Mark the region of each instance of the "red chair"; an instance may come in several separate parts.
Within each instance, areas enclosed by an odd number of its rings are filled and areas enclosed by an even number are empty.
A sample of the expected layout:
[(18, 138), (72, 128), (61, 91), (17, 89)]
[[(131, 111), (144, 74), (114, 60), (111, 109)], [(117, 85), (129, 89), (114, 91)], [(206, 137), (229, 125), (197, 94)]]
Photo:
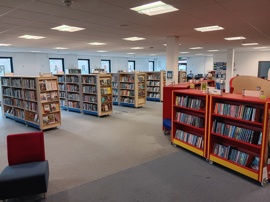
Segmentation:
[(3, 200), (7, 199), (39, 194), (43, 193), (45, 198), (45, 193), (47, 192), (49, 176), (49, 162), (45, 159), (44, 136), (43, 132), (31, 132), (33, 133), (13, 134), (7, 136), (7, 147), (8, 161), (9, 165), (4, 169), (0, 175), (0, 199)]

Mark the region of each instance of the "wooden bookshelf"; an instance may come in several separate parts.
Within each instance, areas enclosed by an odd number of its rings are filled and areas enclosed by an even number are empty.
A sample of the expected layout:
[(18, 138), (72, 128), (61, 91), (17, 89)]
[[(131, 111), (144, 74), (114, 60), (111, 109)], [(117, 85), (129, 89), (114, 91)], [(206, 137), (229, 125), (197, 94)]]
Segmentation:
[(113, 93), (112, 91), (113, 95), (113, 104), (115, 105), (119, 105), (119, 74), (117, 73), (113, 73), (111, 74), (112, 76), (112, 87)]
[(82, 102), (83, 100), (82, 108), (82, 112), (85, 114), (95, 115), (99, 116), (103, 116), (111, 114), (112, 112), (112, 79), (110, 74), (89, 74), (87, 75), (81, 75), (82, 87)]
[(260, 182), (264, 187), (268, 181), (267, 167), (269, 132), (269, 112), (270, 108), (269, 106), (270, 98), (264, 100), (254, 97), (243, 96), (238, 94), (223, 94), (222, 96), (216, 95), (210, 96), (209, 123), (208, 132), (209, 136), (208, 147), (208, 158), (211, 162), (215, 162), (226, 167), (249, 177)]
[(172, 119), (171, 144), (177, 145), (204, 157), (207, 157), (207, 146), (208, 108), (208, 103), (209, 95), (203, 94), (198, 90), (189, 89), (191, 90), (179, 90), (173, 91), (172, 104), (173, 108), (171, 121)]
[(165, 71), (162, 71), (158, 72), (147, 72), (147, 100), (150, 101), (163, 101), (163, 87), (165, 86), (166, 82), (166, 75)]
[(187, 82), (187, 76), (186, 71), (181, 70), (179, 71), (178, 72), (178, 83), (182, 83)]
[(60, 108), (66, 110), (68, 109), (67, 104), (67, 97), (66, 80), (66, 76), (63, 74), (55, 74), (54, 77), (55, 75), (58, 79), (58, 86), (59, 92), (60, 104)]
[(129, 73), (119, 73), (119, 95), (120, 99), (119, 99), (121, 107), (122, 106), (126, 106), (138, 108), (146, 105), (146, 73), (138, 72), (133, 72)]
[(45, 130), (50, 128), (54, 128), (61, 125), (61, 118), (59, 96), (57, 77), (48, 76), (32, 77), (16, 77), (18, 76), (6, 77), (5, 76), (1, 78), (2, 89), (3, 113), (5, 117), (13, 119), (16, 121), (41, 130)]
[(66, 78), (65, 76), (66, 82), (66, 94), (67, 110), (69, 111), (76, 112), (80, 113), (81, 111), (81, 84), (80, 86), (81, 79), (80, 75), (76, 74), (66, 74)]

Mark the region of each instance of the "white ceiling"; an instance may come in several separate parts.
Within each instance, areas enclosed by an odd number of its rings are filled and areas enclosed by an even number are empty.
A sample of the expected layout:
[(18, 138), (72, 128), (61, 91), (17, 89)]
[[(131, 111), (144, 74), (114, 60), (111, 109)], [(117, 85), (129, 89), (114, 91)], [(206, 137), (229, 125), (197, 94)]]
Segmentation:
[[(237, 51), (254, 51), (253, 47), (243, 47), (241, 43), (257, 42), (261, 46), (268, 46), (270, 50), (270, 0), (163, 0), (163, 2), (170, 4), (179, 9), (179, 11), (153, 16), (141, 15), (129, 9), (129, 8), (155, 1), (147, 0), (75, 0), (71, 8), (68, 8), (63, 5), (62, 0), (0, 0), (0, 43), (7, 43), (13, 45), (8, 47), (0, 47), (0, 51), (24, 52), (35, 51), (39, 51), (51, 53), (56, 53), (59, 51), (52, 49), (55, 47), (65, 47), (69, 50), (60, 50), (59, 53), (69, 53), (85, 55), (101, 55), (96, 50), (104, 50), (108, 51), (105, 55), (124, 56), (129, 56), (126, 54), (132, 52), (141, 57), (149, 57), (150, 54), (157, 54), (157, 56), (166, 56), (166, 49), (165, 45), (167, 36), (180, 36), (180, 42), (179, 51), (187, 51), (193, 54), (203, 53), (209, 55), (208, 50), (215, 49), (222, 51), (233, 48)], [(85, 28), (85, 30), (71, 33), (65, 32), (61, 32), (50, 29), (63, 24)], [(194, 28), (213, 25), (219, 25), (226, 29), (221, 31), (201, 33), (194, 30)], [(33, 40), (19, 39), (18, 37), (25, 34), (43, 36), (47, 38), (38, 40)], [(122, 38), (131, 36), (144, 37), (146, 40), (134, 42), (123, 41)], [(233, 37), (235, 36), (244, 36), (247, 40), (235, 41), (227, 41), (223, 39), (226, 37)], [(87, 43), (96, 41), (108, 43), (104, 46), (92, 46)], [(144, 46), (145, 50), (131, 50), (130, 47)], [(202, 46), (204, 50), (189, 50), (189, 47)]]

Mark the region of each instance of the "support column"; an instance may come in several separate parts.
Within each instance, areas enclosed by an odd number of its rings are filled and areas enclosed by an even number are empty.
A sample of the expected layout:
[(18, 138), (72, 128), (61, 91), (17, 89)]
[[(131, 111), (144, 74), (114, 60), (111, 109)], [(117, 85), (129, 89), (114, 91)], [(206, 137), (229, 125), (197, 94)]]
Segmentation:
[(229, 84), (230, 80), (233, 76), (234, 66), (234, 59), (235, 53), (234, 49), (228, 49), (227, 52), (227, 62), (226, 75), (225, 88), (225, 92), (228, 92), (229, 94), (229, 86), (230, 88)]
[(179, 47), (179, 36), (171, 36), (167, 37), (166, 55), (166, 71), (172, 71), (173, 75), (172, 79), (168, 79), (166, 73), (166, 85), (168, 85), (172, 82), (178, 83), (178, 65)]

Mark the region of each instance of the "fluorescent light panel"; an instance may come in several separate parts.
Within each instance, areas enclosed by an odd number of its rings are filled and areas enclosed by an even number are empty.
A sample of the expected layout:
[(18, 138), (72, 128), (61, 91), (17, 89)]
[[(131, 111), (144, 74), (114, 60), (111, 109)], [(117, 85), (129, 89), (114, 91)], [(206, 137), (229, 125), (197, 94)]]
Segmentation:
[(132, 47), (131, 49), (137, 50), (140, 49), (144, 49), (144, 47)]
[(0, 43), (0, 46), (11, 46), (11, 44), (6, 44)]
[(197, 53), (199, 54), (194, 54), (197, 55), (203, 55), (203, 53)]
[(191, 52), (178, 52), (181, 54), (186, 54)]
[(244, 43), (241, 45), (246, 46), (259, 45), (258, 43), (257, 43)]
[(135, 37), (137, 36), (133, 37), (123, 38), (123, 40), (130, 41), (136, 41), (145, 40), (145, 38), (139, 37)]
[(254, 49), (265, 49), (269, 47), (267, 47), (254, 47)]
[(109, 52), (104, 50), (100, 50), (96, 52), (102, 52), (100, 53), (105, 52)]
[(62, 50), (68, 49), (69, 48), (61, 47), (56, 47), (53, 49)]
[(230, 40), (228, 41), (233, 40), (240, 40), (247, 39), (245, 37), (241, 36), (237, 37), (233, 37), (223, 38), (226, 40)]
[(92, 42), (87, 44), (99, 46), (100, 45), (106, 45), (106, 43), (98, 42)]
[(201, 47), (193, 47), (189, 49), (195, 50), (200, 49), (204, 49)]
[(62, 26), (58, 26), (50, 29), (61, 31), (70, 32), (74, 32), (83, 30), (86, 28), (82, 28), (73, 26), (65, 25), (60, 25)]
[(161, 1), (156, 1), (158, 2), (154, 2), (147, 4), (142, 5), (137, 7), (131, 8), (130, 9), (135, 11), (141, 14), (145, 14), (150, 16), (162, 14), (180, 10), (168, 4), (166, 4)]
[(216, 52), (220, 50), (218, 50), (208, 50), (208, 52)]
[(17, 38), (30, 39), (35, 39), (36, 40), (46, 38), (42, 36), (26, 35), (22, 35), (24, 36), (20, 36)]
[(42, 51), (40, 51), (31, 51), (29, 52), (38, 53)]
[(205, 32), (213, 31), (224, 30), (224, 28), (217, 25), (213, 26), (211, 26), (196, 28), (194, 28), (196, 31)]
[(136, 54), (134, 53), (126, 53), (129, 54)]

